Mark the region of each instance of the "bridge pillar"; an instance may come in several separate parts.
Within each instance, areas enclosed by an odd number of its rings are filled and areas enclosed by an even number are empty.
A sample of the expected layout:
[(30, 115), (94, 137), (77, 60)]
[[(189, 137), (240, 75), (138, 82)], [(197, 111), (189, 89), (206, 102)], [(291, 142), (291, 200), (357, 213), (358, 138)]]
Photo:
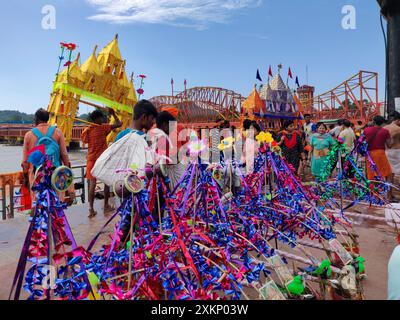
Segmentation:
[(377, 0), (382, 9), (382, 13), (387, 20), (387, 29), (388, 51), (386, 59), (387, 59), (387, 88), (388, 92), (387, 103), (387, 112), (389, 113), (395, 110), (395, 98), (400, 98), (400, 1), (396, 0)]

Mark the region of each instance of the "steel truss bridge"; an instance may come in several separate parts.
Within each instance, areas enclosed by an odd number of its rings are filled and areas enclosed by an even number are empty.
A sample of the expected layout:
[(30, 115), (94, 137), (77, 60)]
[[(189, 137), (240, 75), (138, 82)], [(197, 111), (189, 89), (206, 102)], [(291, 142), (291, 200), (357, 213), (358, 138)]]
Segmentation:
[(217, 118), (223, 118), (233, 122), (239, 121), (242, 103), (245, 99), (243, 96), (230, 90), (214, 87), (195, 87), (186, 90), (174, 96), (158, 96), (149, 100), (159, 109), (166, 107), (175, 107), (179, 109), (179, 122), (195, 125), (198, 125), (210, 123), (214, 123)]
[(305, 105), (309, 105), (309, 107), (303, 108), (304, 113), (311, 113), (317, 120), (335, 119), (339, 119), (343, 118), (351, 120), (359, 120), (365, 122), (369, 121), (375, 116), (383, 113), (382, 109), (385, 104), (379, 102), (378, 81), (378, 73), (366, 71), (360, 71), (333, 89), (314, 98), (311, 104), (309, 100)]

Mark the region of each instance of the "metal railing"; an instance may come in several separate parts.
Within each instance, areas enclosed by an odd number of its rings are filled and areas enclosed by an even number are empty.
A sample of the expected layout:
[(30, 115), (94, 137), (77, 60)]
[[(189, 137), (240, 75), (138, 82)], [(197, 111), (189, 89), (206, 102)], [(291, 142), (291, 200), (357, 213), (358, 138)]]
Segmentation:
[[(86, 164), (79, 164), (81, 165), (76, 165), (72, 166), (72, 170), (75, 172), (77, 170), (81, 171), (80, 172), (80, 176), (76, 176), (74, 173), (74, 181), (80, 180), (79, 187), (78, 189), (77, 187), (77, 183), (75, 183), (75, 192), (79, 190), (81, 190), (79, 197), (81, 198), (81, 202), (84, 203), (86, 202), (86, 185), (87, 187), (85, 172), (86, 168)], [(78, 195), (75, 196), (78, 197)]]
[[(26, 133), (31, 130), (34, 126), (32, 125), (0, 125), (0, 138), (5, 139), (23, 139)], [(75, 125), (72, 130), (71, 139), (72, 141), (79, 142), (81, 141), (81, 135), (86, 126), (76, 125)]]
[(0, 193), (1, 197), (0, 202), (0, 211), (2, 220), (6, 220), (8, 218), (14, 218), (14, 210), (20, 208), (15, 206), (15, 200), (18, 199), (19, 195), (15, 195), (15, 189), (22, 186), (23, 181), (23, 177), (22, 172), (16, 172), (12, 173), (4, 174), (0, 175)]
[[(23, 196), (17, 191), (21, 188), (24, 181), (22, 172), (17, 172), (13, 173), (0, 174), (0, 212), (2, 220), (13, 219), (15, 215), (16, 210), (20, 209), (24, 206), (17, 205), (18, 200)], [(85, 203), (87, 198), (87, 186), (85, 174), (86, 166), (85, 164), (73, 165), (72, 169), (74, 173), (74, 180), (76, 196), (76, 199), (80, 198), (82, 203)], [(80, 174), (76, 175), (77, 170)]]

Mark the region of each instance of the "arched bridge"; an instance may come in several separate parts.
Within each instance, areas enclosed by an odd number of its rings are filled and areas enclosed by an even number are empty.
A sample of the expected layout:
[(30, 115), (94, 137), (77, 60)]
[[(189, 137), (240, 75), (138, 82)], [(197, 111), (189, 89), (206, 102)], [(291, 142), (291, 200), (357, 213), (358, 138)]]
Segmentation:
[(205, 123), (214, 122), (219, 117), (232, 121), (238, 121), (241, 109), (241, 105), (245, 98), (241, 95), (231, 90), (215, 87), (195, 87), (186, 90), (174, 96), (161, 96), (153, 97), (150, 101), (159, 109), (166, 106), (171, 106), (179, 108), (179, 121), (186, 123)]

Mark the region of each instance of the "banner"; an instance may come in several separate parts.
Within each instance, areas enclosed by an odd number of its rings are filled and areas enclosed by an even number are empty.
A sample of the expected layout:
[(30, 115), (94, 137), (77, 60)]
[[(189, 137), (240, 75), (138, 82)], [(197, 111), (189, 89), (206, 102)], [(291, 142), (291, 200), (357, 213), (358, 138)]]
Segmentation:
[(55, 82), (53, 88), (53, 92), (54, 92), (60, 89), (64, 91), (66, 93), (68, 92), (76, 94), (98, 103), (100, 103), (108, 107), (112, 108), (116, 111), (123, 111), (128, 113), (129, 114), (133, 114), (133, 107), (129, 106), (116, 102), (95, 94), (75, 87), (65, 83)]

